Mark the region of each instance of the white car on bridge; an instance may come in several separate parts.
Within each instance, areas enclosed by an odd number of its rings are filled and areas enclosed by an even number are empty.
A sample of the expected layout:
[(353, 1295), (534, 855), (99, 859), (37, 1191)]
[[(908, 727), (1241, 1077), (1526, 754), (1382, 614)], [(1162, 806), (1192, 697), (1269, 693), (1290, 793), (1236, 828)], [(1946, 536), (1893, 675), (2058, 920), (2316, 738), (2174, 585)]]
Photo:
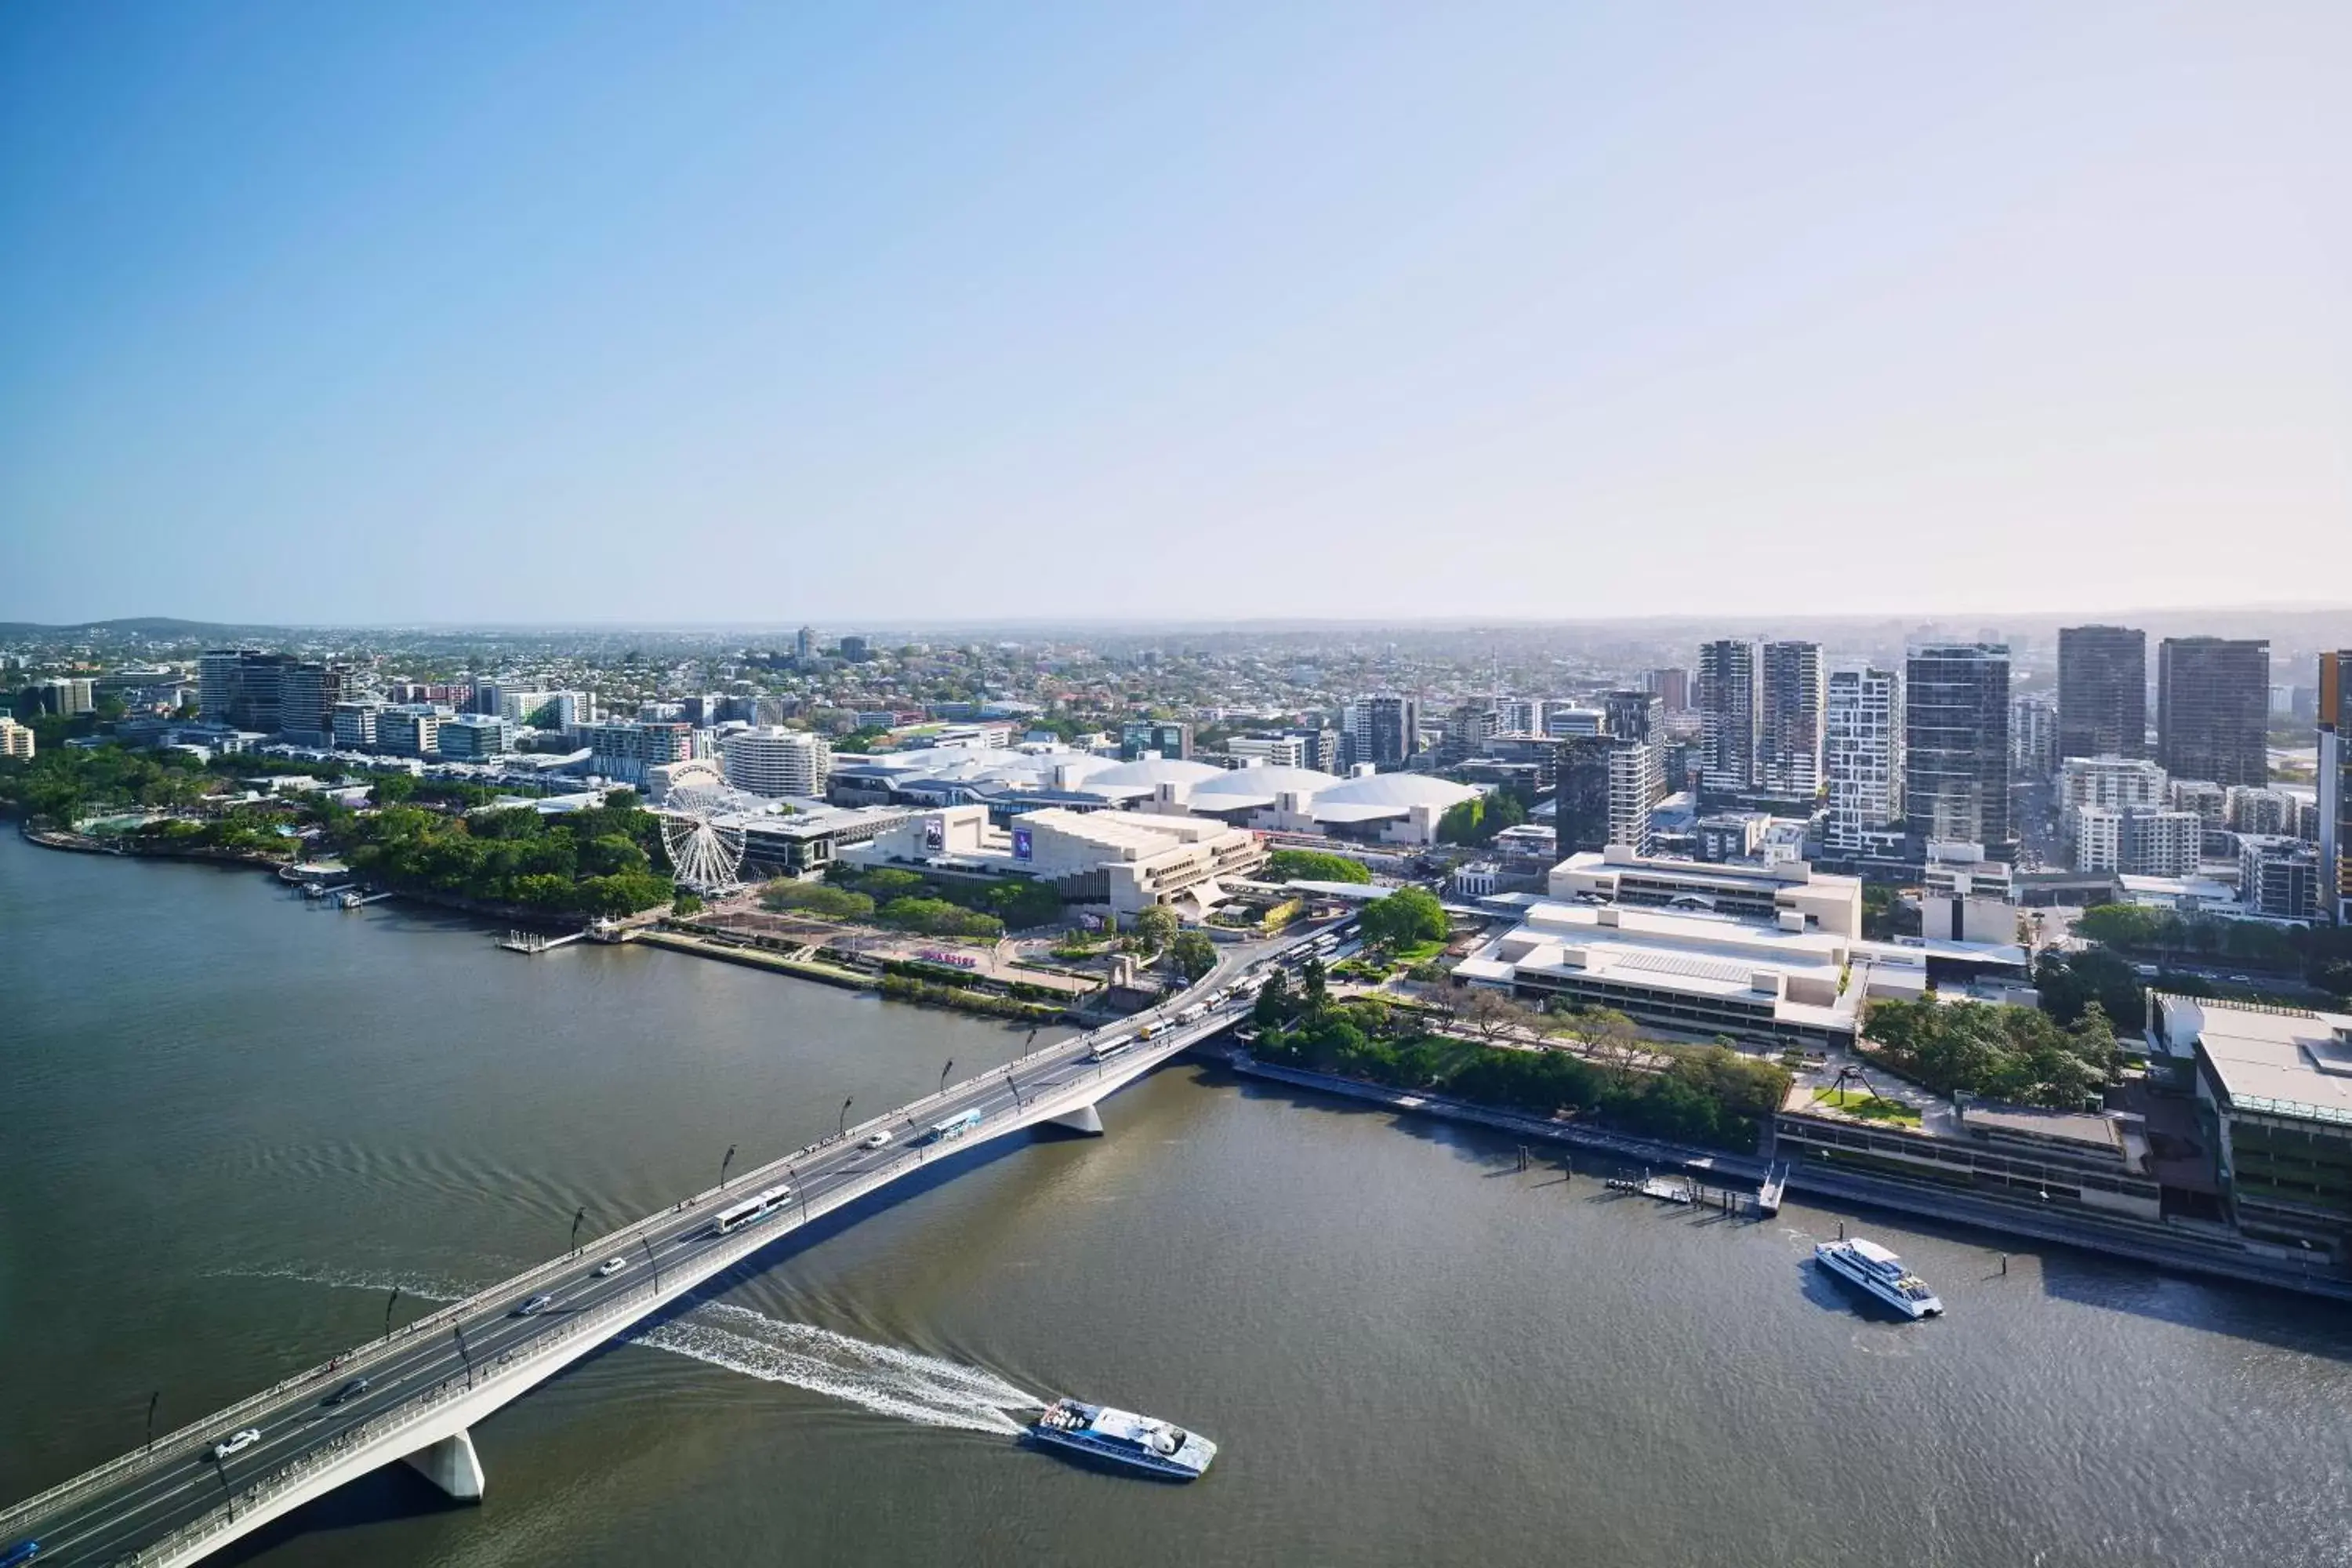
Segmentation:
[(246, 1428), (216, 1443), (211, 1451), (215, 1461), (222, 1460), (260, 1442), (261, 1434), (257, 1428)]

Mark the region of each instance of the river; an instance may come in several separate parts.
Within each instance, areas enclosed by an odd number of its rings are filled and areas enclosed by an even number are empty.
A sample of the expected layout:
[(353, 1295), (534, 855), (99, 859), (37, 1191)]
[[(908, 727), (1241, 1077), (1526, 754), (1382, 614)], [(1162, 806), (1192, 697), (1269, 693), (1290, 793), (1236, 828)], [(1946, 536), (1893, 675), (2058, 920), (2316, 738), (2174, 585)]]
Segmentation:
[[(458, 1508), (398, 1466), (341, 1490), (226, 1555), (272, 1567), (807, 1562), (1725, 1564), (2306, 1564), (2350, 1563), (2352, 1324), (2340, 1308), (2016, 1243), (2004, 1276), (1987, 1237), (1793, 1206), (1766, 1225), (1677, 1214), (1517, 1163), (1507, 1141), (1273, 1089), (1179, 1062), (1106, 1104), (1107, 1139), (1014, 1141), (962, 1157), (953, 1176), (779, 1247), (687, 1311), (586, 1361), (477, 1428), (488, 1499)], [(531, 959), (497, 951), (478, 925), (392, 903), (351, 914), (305, 904), (254, 872), (51, 853), (0, 835), (0, 1501), (16, 1499), (141, 1441), (151, 1392), (163, 1431), (382, 1331), (388, 1295), (400, 1318), (561, 1249), (580, 1207), (589, 1234), (711, 1182), (730, 1143), (748, 1164), (936, 1085), (1020, 1052), (1024, 1032), (675, 953), (579, 945)], [(1182, 1489), (1091, 1472), (1019, 1447), (1013, 1435), (1035, 1400), (1066, 1391), (1193, 1423), (1223, 1445), (1208, 1479)], [(1805, 1265), (1840, 1218), (1910, 1258), (1950, 1309), (1923, 1326), (1869, 1320)]]

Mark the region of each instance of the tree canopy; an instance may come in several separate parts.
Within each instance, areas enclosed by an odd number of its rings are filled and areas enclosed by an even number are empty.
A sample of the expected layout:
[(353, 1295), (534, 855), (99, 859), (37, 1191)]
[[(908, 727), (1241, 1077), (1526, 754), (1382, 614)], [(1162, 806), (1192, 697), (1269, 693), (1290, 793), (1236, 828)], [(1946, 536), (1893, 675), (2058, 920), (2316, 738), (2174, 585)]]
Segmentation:
[(1292, 848), (1278, 848), (1270, 853), (1264, 871), (1267, 879), (1278, 882), (1300, 880), (1370, 884), (1372, 873), (1358, 860), (1342, 855), (1323, 851)]
[(1437, 896), (1422, 888), (1405, 886), (1366, 904), (1359, 923), (1367, 945), (1391, 950), (1424, 942), (1445, 940), (1450, 926)]
[(1185, 931), (1176, 935), (1169, 945), (1169, 955), (1188, 984), (1198, 980), (1215, 967), (1217, 957), (1213, 942), (1207, 935), (1196, 931)]
[(1565, 1112), (1627, 1131), (1743, 1151), (1752, 1150), (1790, 1081), (1784, 1069), (1725, 1048), (1642, 1042), (1638, 1058), (1597, 1059), (1563, 1051), (1503, 1047), (1428, 1033), (1417, 1016), (1376, 999), (1335, 1004), (1276, 992), (1271, 985), (1261, 994), (1255, 1017), (1263, 1031), (1256, 1053), (1269, 1059), (1399, 1088), (1435, 1092), (1545, 1117)]
[(2114, 1079), (2121, 1058), (2113, 1027), (2097, 1002), (2088, 1003), (2070, 1030), (2037, 1008), (1966, 1002), (1946, 1004), (1931, 998), (1917, 1002), (1879, 1002), (1869, 1005), (1864, 1036), (1892, 1068), (1943, 1095), (1964, 1093), (2021, 1104), (2080, 1110)]

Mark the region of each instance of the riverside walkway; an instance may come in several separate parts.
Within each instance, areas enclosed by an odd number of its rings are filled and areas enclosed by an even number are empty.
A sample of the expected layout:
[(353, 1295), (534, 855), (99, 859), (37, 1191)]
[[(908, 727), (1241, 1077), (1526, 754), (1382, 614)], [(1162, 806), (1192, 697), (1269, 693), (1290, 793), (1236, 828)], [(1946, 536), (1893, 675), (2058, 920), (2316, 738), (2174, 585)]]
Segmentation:
[[(1214, 971), (1147, 1016), (1056, 1043), (781, 1158), (453, 1304), (0, 1513), (0, 1552), (23, 1541), (39, 1542), (38, 1563), (105, 1563), (164, 1568), (194, 1562), (350, 1480), (394, 1460), (405, 1460), (454, 1497), (478, 1500), (486, 1484), (469, 1427), (641, 1321), (798, 1229), (956, 1152), (1046, 1122), (1099, 1134), (1098, 1100), (1234, 1022), (1251, 1000), (1242, 982), (1316, 935), (1225, 952)], [(772, 1202), (763, 1216), (722, 1229), (719, 1215), (765, 1194)], [(1100, 1060), (1094, 1047), (1124, 1035), (1133, 1043)], [(215, 1446), (247, 1432), (257, 1435), (222, 1459)], [(604, 1259), (625, 1260), (609, 1275), (597, 1270)], [(963, 1130), (935, 1137), (930, 1130), (951, 1124)], [(1157, 1019), (1150, 1039), (1132, 1038)]]

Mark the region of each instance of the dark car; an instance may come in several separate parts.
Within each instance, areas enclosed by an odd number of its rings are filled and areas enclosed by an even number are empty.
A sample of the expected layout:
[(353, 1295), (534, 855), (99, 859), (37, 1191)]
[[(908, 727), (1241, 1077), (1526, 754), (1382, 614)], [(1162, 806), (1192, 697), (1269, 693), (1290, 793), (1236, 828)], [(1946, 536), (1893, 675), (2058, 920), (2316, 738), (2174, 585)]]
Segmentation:
[(371, 1386), (370, 1379), (364, 1377), (353, 1377), (326, 1397), (324, 1405), (331, 1407), (340, 1405), (368, 1392)]

